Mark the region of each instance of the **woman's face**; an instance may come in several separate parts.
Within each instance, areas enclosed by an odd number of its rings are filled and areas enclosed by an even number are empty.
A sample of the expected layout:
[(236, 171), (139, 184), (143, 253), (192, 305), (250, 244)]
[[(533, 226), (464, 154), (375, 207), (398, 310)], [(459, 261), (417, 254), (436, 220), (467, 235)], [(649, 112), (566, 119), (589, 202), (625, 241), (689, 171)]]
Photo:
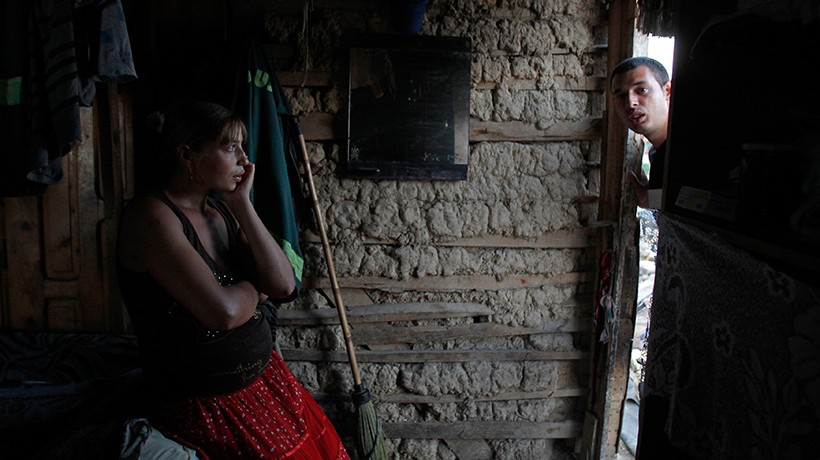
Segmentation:
[(240, 130), (235, 130), (228, 135), (211, 143), (205, 145), (195, 158), (193, 172), (194, 178), (201, 184), (208, 188), (225, 192), (233, 191), (244, 178), (245, 167), (248, 163), (248, 158), (242, 147), (243, 140)]

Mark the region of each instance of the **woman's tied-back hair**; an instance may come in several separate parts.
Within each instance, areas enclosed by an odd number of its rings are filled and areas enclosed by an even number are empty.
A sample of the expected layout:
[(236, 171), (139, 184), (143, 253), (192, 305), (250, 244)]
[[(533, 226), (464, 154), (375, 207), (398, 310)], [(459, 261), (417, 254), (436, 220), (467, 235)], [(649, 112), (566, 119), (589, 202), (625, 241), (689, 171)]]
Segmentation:
[(667, 70), (663, 64), (652, 58), (639, 56), (628, 58), (622, 61), (613, 69), (610, 82), (613, 80), (615, 76), (625, 73), (641, 66), (647, 66), (662, 88), (670, 79), (670, 78)]
[(195, 152), (199, 152), (207, 145), (217, 140), (221, 145), (232, 140), (240, 133), (243, 139), (247, 134), (245, 126), (240, 117), (222, 105), (202, 100), (187, 100), (172, 104), (163, 112), (154, 112), (147, 117), (146, 126), (150, 135), (155, 137), (152, 147), (154, 171), (151, 175), (153, 184), (160, 187), (167, 183), (177, 171), (179, 167), (176, 151), (180, 146), (185, 145)]

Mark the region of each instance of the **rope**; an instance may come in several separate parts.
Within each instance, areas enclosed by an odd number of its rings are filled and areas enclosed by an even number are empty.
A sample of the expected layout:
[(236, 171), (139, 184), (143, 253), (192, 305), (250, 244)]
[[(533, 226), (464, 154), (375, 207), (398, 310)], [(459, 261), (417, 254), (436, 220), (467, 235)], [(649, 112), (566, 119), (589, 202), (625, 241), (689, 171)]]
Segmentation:
[(303, 46), (303, 55), (304, 57), (303, 78), (299, 88), (304, 88), (307, 80), (309, 56), (308, 36), (309, 26), (309, 13), (313, 11), (313, 0), (305, 0), (303, 4), (303, 22), (300, 36)]

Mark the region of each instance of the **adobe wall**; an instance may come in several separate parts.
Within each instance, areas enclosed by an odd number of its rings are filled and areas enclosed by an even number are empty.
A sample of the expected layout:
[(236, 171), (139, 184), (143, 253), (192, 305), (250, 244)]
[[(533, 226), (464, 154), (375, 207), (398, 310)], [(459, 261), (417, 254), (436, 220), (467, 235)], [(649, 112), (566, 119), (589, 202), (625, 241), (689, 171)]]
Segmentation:
[[(468, 178), (463, 181), (369, 180), (344, 178), (339, 169), (345, 146), (343, 139), (308, 142), (313, 173), (345, 302), (351, 312), (378, 312), (378, 306), (400, 306), (382, 321), (354, 324), (353, 337), (365, 386), (371, 390), (395, 459), (461, 458), (544, 459), (570, 458), (581, 431), (587, 386), (594, 273), (597, 262), (594, 247), (606, 56), (606, 9), (598, 0), (546, 0), (430, 1), (421, 35), (471, 36), (473, 53), (470, 98), (471, 127)], [(275, 63), (284, 70), (310, 70), (330, 73), (330, 86), (284, 88), (296, 115), (324, 113), (344, 117), (347, 91), (341, 78), (348, 69), (346, 43), (353, 32), (393, 32), (384, 2), (317, 2), (309, 16), (307, 45), (298, 39), (304, 23), (300, 9), (269, 6), (266, 25), (273, 43), (299, 44), (300, 53)], [(343, 417), (352, 380), (347, 360), (332, 361), (293, 354), (289, 361), (295, 372), (334, 417)], [(283, 350), (345, 350), (339, 326), (301, 325), (285, 321), (278, 339)], [(301, 300), (282, 307), (293, 311), (331, 308), (309, 284), (320, 285), (331, 295), (321, 245), (315, 236), (305, 242), (307, 287)], [(442, 308), (442, 314), (415, 320), (407, 314), (414, 308), (431, 309)]]

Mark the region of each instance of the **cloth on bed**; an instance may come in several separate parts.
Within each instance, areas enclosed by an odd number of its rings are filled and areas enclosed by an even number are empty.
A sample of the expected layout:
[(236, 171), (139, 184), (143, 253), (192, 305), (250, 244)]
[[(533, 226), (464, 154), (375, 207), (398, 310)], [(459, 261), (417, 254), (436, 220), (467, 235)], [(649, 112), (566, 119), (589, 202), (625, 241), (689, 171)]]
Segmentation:
[(123, 423), (139, 412), (141, 405), (140, 399), (141, 371), (138, 364), (136, 343), (134, 337), (97, 334), (42, 332), (0, 332), (0, 443), (3, 447), (3, 458), (55, 458), (66, 459), (115, 458), (121, 442)]
[(194, 450), (183, 446), (167, 438), (150, 424), (146, 418), (131, 419), (124, 425), (123, 442), (119, 456), (120, 460), (195, 460), (199, 458)]

